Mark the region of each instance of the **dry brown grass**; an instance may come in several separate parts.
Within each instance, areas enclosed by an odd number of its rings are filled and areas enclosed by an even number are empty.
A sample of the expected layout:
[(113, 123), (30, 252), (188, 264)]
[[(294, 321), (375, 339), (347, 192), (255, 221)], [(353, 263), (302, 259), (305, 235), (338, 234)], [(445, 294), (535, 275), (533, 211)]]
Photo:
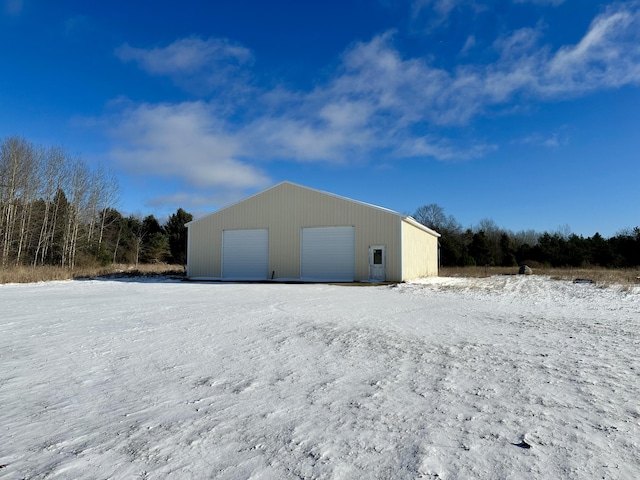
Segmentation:
[(28, 266), (21, 266), (0, 268), (0, 284), (11, 283), (31, 283), (47, 281), (77, 279), (82, 278), (115, 277), (153, 276), (164, 275), (185, 275), (184, 267), (180, 265), (156, 264), (150, 264), (128, 265), (117, 264), (104, 267), (82, 267), (71, 270), (63, 267), (43, 266), (34, 267)]
[[(577, 279), (582, 279), (591, 280), (595, 283), (602, 285), (629, 285), (640, 284), (640, 268), (630, 269), (581, 268), (533, 268), (533, 275), (545, 275), (557, 280), (566, 280), (573, 281)], [(517, 274), (519, 267), (442, 267), (440, 270), (440, 276), (460, 277), (483, 277), (495, 275), (508, 275)]]
[[(158, 276), (163, 275), (182, 276), (186, 273), (183, 265), (155, 264), (149, 264), (129, 265), (117, 264), (104, 267), (83, 267), (72, 270), (67, 268), (47, 266), (34, 267), (24, 266), (0, 268), (0, 284), (13, 283), (28, 283), (85, 278), (114, 277)], [(611, 285), (619, 285), (628, 286), (640, 284), (640, 268), (632, 269), (575, 268), (533, 268), (533, 274), (549, 276), (553, 279), (572, 281), (578, 279), (587, 279), (604, 286)], [(439, 276), (446, 277), (484, 277), (496, 275), (514, 275), (518, 273), (518, 267), (441, 267)]]

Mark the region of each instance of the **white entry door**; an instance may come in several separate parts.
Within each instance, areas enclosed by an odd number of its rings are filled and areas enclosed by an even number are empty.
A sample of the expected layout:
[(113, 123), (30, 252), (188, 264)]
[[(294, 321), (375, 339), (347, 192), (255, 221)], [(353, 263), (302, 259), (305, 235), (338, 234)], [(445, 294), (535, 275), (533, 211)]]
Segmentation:
[(384, 245), (377, 245), (369, 247), (369, 262), (370, 280), (383, 281), (386, 279), (386, 273), (385, 269), (386, 261), (386, 250)]

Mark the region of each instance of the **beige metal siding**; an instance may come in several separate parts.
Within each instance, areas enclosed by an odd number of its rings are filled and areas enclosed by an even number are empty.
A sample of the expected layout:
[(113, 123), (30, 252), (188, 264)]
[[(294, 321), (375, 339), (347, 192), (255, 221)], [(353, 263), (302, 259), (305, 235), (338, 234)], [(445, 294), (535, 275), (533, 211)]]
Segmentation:
[(438, 237), (413, 225), (406, 220), (402, 220), (402, 280), (406, 281), (418, 278), (438, 275), (438, 260), (437, 256), (438, 248)]
[(369, 275), (368, 250), (370, 245), (385, 245), (387, 253), (387, 280), (402, 280), (400, 252), (400, 217), (396, 213), (288, 183), (283, 183), (252, 197), (189, 224), (189, 276), (197, 278), (220, 278), (222, 231), (226, 229), (258, 229), (265, 228), (269, 230), (269, 276), (274, 271), (274, 278), (300, 278), (300, 257), (301, 229), (305, 227), (332, 226), (354, 226), (356, 247), (355, 280), (368, 280)]

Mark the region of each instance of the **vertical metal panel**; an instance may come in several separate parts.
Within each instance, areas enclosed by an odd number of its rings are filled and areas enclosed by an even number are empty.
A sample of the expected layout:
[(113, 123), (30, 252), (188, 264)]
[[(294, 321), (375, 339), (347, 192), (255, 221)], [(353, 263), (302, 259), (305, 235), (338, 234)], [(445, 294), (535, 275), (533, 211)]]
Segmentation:
[(228, 279), (255, 280), (268, 278), (268, 229), (254, 229), (252, 230), (224, 230), (222, 235), (223, 239), (222, 244), (222, 277)]
[(210, 277), (219, 277), (219, 263), (217, 266), (215, 261), (220, 259), (221, 235), (221, 230), (217, 240), (212, 236), (214, 235), (210, 222), (202, 222), (196, 221), (189, 224), (188, 248), (189, 278)]
[(301, 250), (301, 271), (300, 278), (308, 280), (335, 281), (353, 281), (355, 270), (355, 228), (351, 226), (336, 226), (332, 227), (311, 227), (302, 229)]
[(191, 265), (192, 261), (192, 254), (190, 253), (191, 249), (191, 243), (190, 238), (192, 237), (191, 230), (191, 225), (187, 225), (187, 254), (186, 271), (187, 277), (192, 277), (192, 269)]
[(402, 221), (402, 280), (405, 281), (423, 277), (434, 276), (438, 275), (437, 260), (437, 237), (413, 225), (406, 221)]

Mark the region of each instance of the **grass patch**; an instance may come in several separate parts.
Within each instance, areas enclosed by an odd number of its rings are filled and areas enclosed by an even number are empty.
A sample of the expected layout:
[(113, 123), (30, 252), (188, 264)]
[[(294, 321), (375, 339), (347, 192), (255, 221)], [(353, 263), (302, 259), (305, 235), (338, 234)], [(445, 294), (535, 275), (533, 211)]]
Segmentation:
[(181, 265), (157, 264), (147, 264), (131, 265), (116, 264), (104, 267), (80, 267), (72, 270), (67, 268), (50, 266), (17, 266), (0, 268), (0, 284), (13, 283), (32, 283), (49, 281), (104, 277), (113, 278), (148, 276), (164, 276), (168, 275), (185, 276), (185, 268)]
[[(533, 275), (545, 275), (557, 280), (562, 280), (573, 281), (577, 279), (588, 279), (600, 285), (619, 285), (628, 286), (640, 284), (640, 268), (630, 269), (583, 268), (558, 268), (542, 267), (540, 268), (533, 268)], [(477, 278), (498, 275), (517, 275), (519, 267), (441, 267), (439, 275), (442, 277), (473, 277)]]

